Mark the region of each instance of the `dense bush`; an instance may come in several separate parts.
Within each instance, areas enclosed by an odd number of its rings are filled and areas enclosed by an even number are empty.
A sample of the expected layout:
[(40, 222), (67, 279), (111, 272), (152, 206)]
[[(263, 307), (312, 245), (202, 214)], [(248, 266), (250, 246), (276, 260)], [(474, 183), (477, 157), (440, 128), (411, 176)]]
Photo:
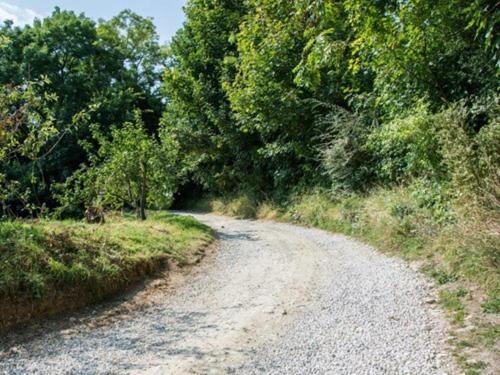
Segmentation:
[[(498, 96), (493, 96), (468, 108), (464, 103), (458, 103), (440, 114), (437, 119), (441, 122), (442, 130), (440, 134), (444, 160), (452, 181), (451, 185), (456, 190), (462, 202), (473, 202), (491, 210), (500, 211), (500, 109)], [(482, 126), (478, 129), (477, 118), (482, 118)]]
[(440, 125), (435, 117), (429, 110), (428, 106), (422, 104), (408, 115), (396, 118), (383, 124), (370, 135), (367, 146), (376, 156), (377, 164), (377, 174), (384, 183), (398, 183), (421, 177), (436, 179), (443, 177), (444, 169), (439, 141), (440, 133), (439, 129)]
[(331, 189), (334, 194), (348, 194), (352, 192), (365, 191), (369, 188), (373, 180), (374, 171), (372, 165), (373, 154), (366, 144), (370, 130), (370, 126), (362, 116), (347, 111), (339, 107), (332, 108), (330, 112), (318, 120), (328, 125), (327, 133), (323, 137), (326, 142), (320, 147), (320, 152), (324, 173), (331, 183)]

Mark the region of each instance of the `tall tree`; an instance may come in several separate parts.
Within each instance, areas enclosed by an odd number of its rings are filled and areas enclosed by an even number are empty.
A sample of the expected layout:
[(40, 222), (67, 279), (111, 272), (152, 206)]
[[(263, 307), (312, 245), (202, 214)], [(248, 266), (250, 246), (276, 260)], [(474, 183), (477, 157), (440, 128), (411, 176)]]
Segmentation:
[(284, 190), (286, 186), (295, 185), (304, 176), (311, 178), (314, 173), (315, 163), (314, 138), (317, 134), (313, 126), (311, 107), (305, 100), (308, 96), (294, 81), (295, 77), (294, 70), (301, 60), (301, 55), (306, 43), (304, 33), (310, 20), (307, 16), (307, 9), (301, 8), (301, 2), (250, 0), (249, 11), (240, 28), (237, 38), (239, 59), (236, 64), (237, 74), (234, 82), (226, 85), (232, 108), (240, 130), (256, 136), (260, 140), (254, 149), (250, 150), (255, 168), (259, 173), (260, 179), (257, 183), (258, 188), (269, 191), (275, 189)]
[(246, 9), (245, 2), (234, 0), (190, 0), (185, 8), (186, 20), (184, 27), (177, 32), (170, 46), (169, 65), (164, 74), (163, 92), (166, 98), (166, 109), (162, 122), (167, 131), (171, 131), (179, 142), (191, 171), (192, 177), (196, 182), (219, 192), (234, 189), (236, 185), (246, 179), (251, 171), (247, 158), (246, 149), (254, 140), (236, 128), (226, 93), (223, 89), (223, 83), (232, 81), (234, 73), (228, 61), (236, 58), (236, 48), (234, 38)]
[[(31, 200), (33, 193), (33, 187), (38, 183), (36, 166), (41, 158), (51, 151), (44, 150), (46, 144), (59, 135), (54, 123), (54, 117), (48, 104), (58, 98), (51, 95), (39, 96), (34, 87), (44, 85), (44, 82), (31, 82), (21, 86), (0, 86), (0, 197), (1, 219), (16, 213), (31, 214), (39, 213), (44, 208), (34, 204)], [(25, 165), (31, 165), (31, 168), (25, 168)]]
[[(154, 134), (158, 129), (158, 123), (163, 107), (159, 93), (160, 73), (164, 59), (152, 21), (126, 10), (108, 21), (102, 21), (98, 24), (81, 14), (56, 8), (52, 15), (42, 20), (36, 20), (33, 26), (13, 27), (9, 21), (0, 28), (0, 84), (20, 86), (44, 76), (45, 85), (38, 85), (33, 88), (41, 96), (50, 93), (56, 95), (58, 99), (47, 104), (54, 115), (54, 125), (61, 136), (45, 144), (46, 155), (37, 161), (38, 183), (31, 199), (43, 201), (50, 205), (56, 204), (52, 197), (52, 185), (69, 177), (84, 163), (88, 161), (88, 152), (82, 145), (92, 142), (96, 148), (98, 143), (92, 139), (91, 124), (99, 124), (101, 133), (110, 136), (111, 127), (133, 119), (133, 108), (140, 108), (149, 131)], [(17, 172), (32, 169), (32, 161), (24, 160)]]
[(375, 71), (375, 93), (379, 105), (383, 107), (388, 116), (397, 115), (400, 111), (413, 106), (422, 98), (426, 98), (435, 109), (461, 99), (475, 97), (496, 89), (495, 69), (498, 62), (498, 51), (487, 46), (491, 43), (492, 23), (498, 13), (498, 7), (488, 6), (484, 1), (452, 0), (431, 1), (427, 0), (391, 1), (345, 0), (350, 24), (356, 35), (353, 42), (357, 59), (356, 66)]
[[(93, 91), (100, 85), (104, 85), (101, 79), (107, 68), (101, 64), (99, 49), (96, 44), (97, 37), (94, 22), (83, 16), (56, 8), (52, 15), (42, 20), (36, 20), (33, 26), (27, 26), (23, 29), (4, 27), (4, 32), (8, 31), (15, 36), (6, 35), (9, 40), (0, 47), (7, 52), (4, 56), (5, 73), (0, 76), (3, 84), (23, 85), (27, 82), (44, 77), (46, 85), (33, 87), (41, 97), (48, 92), (55, 94), (58, 99), (48, 104), (55, 116), (54, 125), (62, 136), (45, 145), (46, 151), (53, 150), (37, 161), (37, 169), (39, 173), (37, 187), (33, 189), (33, 201), (41, 200), (51, 205), (50, 188), (52, 181), (63, 180), (71, 175), (86, 156), (77, 142), (81, 134), (75, 124), (75, 116), (85, 110), (91, 100)], [(25, 169), (29, 170), (31, 162), (26, 160)]]
[(160, 92), (160, 84), (161, 74), (166, 62), (166, 55), (163, 48), (159, 44), (159, 37), (151, 18), (145, 18), (129, 10), (124, 10), (108, 21), (101, 20), (97, 28), (98, 41), (99, 45), (111, 58), (111, 85), (100, 94), (99, 101), (101, 105), (99, 113), (101, 117), (95, 120), (100, 123), (109, 123), (118, 122), (116, 116), (122, 114), (121, 120), (129, 120), (132, 118), (130, 108), (141, 108), (146, 127), (151, 132), (157, 131), (159, 119), (163, 108)]

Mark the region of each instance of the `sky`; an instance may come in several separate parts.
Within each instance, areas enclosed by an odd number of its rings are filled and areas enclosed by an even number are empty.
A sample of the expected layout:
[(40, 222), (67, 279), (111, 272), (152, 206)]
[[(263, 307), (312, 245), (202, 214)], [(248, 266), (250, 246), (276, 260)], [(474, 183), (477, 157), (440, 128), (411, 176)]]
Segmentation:
[(88, 16), (96, 20), (100, 18), (108, 19), (115, 15), (124, 9), (129, 9), (143, 16), (152, 17), (157, 28), (162, 43), (168, 42), (175, 33), (177, 29), (181, 27), (184, 20), (184, 16), (182, 8), (185, 4), (187, 0), (54, 0), (0, 0), (0, 22), (9, 19), (13, 20), (16, 25), (23, 25), (32, 22), (35, 17), (42, 18), (49, 15), (56, 5), (62, 9), (73, 10), (78, 13), (84, 12)]

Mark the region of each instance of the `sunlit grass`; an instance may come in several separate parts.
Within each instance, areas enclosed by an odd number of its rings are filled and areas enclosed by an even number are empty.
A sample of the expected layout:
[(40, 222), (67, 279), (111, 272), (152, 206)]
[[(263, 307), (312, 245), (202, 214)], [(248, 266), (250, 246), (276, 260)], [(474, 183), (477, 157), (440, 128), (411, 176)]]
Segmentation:
[(131, 277), (141, 273), (145, 276), (154, 273), (167, 259), (182, 264), (186, 263), (193, 251), (210, 241), (212, 237), (210, 229), (191, 218), (176, 216), (163, 212), (151, 213), (149, 220), (140, 221), (128, 216), (114, 215), (108, 216), (105, 225), (88, 224), (77, 221), (45, 221), (27, 222), (17, 221), (0, 223), (0, 296), (9, 297), (27, 296), (35, 298), (43, 298), (47, 291), (55, 288), (82, 287), (90, 289), (96, 293), (106, 293), (110, 286), (115, 289), (117, 285), (126, 284)]

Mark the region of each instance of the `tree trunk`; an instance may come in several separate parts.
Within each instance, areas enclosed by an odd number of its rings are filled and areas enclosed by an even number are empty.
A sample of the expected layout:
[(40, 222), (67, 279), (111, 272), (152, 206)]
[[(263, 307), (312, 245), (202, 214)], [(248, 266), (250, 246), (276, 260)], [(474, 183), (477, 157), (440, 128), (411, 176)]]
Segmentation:
[(138, 218), (141, 220), (146, 220), (146, 215), (145, 211), (146, 207), (147, 192), (147, 188), (146, 184), (147, 184), (146, 166), (142, 165), (143, 176), (140, 191), (139, 205), (138, 210)]
[(141, 220), (146, 220), (145, 205), (146, 207), (146, 192), (145, 187), (143, 182), (141, 185), (140, 192), (140, 196), (138, 200), (137, 211), (137, 218)]
[(139, 208), (138, 217), (141, 220), (146, 220), (145, 205), (145, 201), (144, 197), (141, 196)]

